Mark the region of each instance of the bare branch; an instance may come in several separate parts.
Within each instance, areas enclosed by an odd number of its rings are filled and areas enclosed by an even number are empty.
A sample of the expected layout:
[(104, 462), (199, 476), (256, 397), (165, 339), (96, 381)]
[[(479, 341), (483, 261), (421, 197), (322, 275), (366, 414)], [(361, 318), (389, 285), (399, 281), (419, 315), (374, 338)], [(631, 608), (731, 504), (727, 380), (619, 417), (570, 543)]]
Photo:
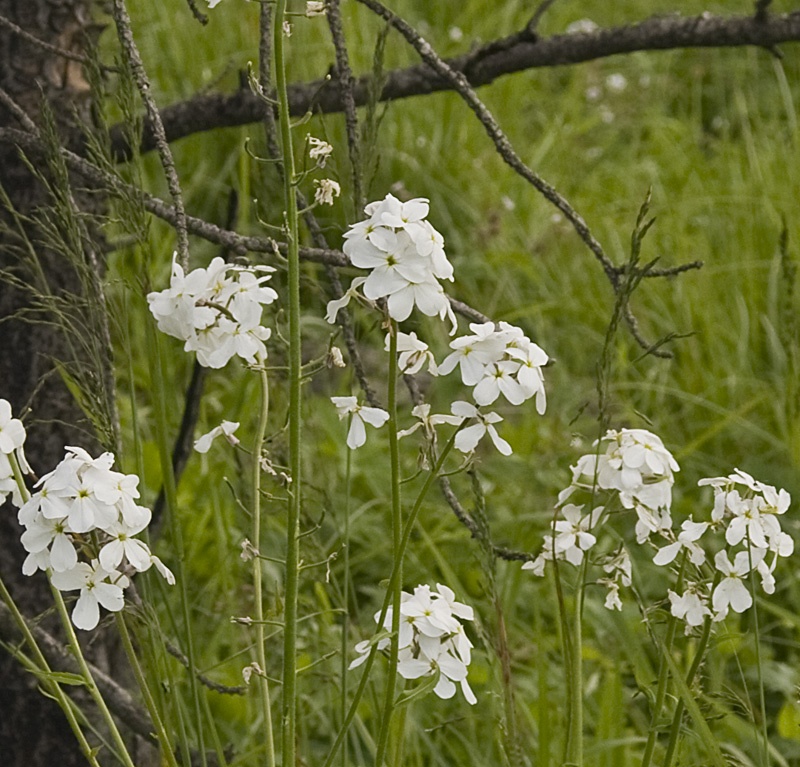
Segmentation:
[(131, 21), (126, 8), (124, 0), (112, 0), (113, 14), (120, 43), (136, 82), (147, 113), (148, 121), (152, 131), (161, 162), (166, 175), (169, 189), (177, 214), (175, 226), (178, 236), (178, 252), (180, 261), (185, 270), (188, 266), (189, 255), (187, 223), (177, 171), (158, 108), (150, 93), (150, 84), (131, 29)]
[[(492, 82), (501, 76), (530, 69), (576, 64), (620, 54), (689, 48), (754, 46), (771, 49), (782, 43), (800, 41), (800, 11), (779, 15), (724, 17), (710, 14), (685, 18), (674, 16), (653, 17), (636, 24), (599, 29), (592, 32), (555, 35), (545, 38), (521, 40), (515, 35), (491, 42), (474, 52), (445, 60), (450, 69), (466, 74), (470, 85), (475, 88)], [(246, 88), (232, 94), (203, 94), (172, 105), (161, 110), (167, 141), (173, 141), (198, 132), (253, 123), (263, 119), (267, 106)], [(387, 80), (381, 95), (382, 102), (454, 89), (453, 83), (424, 64), (386, 73)], [(292, 115), (301, 116), (312, 108), (328, 113), (342, 112), (344, 107), (338, 82), (317, 81), (292, 85), (288, 91)], [(353, 95), (356, 106), (366, 105), (368, 98), (369, 75), (363, 75), (353, 82)], [(116, 155), (124, 158), (130, 155), (122, 126), (112, 129), (112, 145)], [(152, 124), (147, 120), (141, 150), (151, 151), (155, 146)]]

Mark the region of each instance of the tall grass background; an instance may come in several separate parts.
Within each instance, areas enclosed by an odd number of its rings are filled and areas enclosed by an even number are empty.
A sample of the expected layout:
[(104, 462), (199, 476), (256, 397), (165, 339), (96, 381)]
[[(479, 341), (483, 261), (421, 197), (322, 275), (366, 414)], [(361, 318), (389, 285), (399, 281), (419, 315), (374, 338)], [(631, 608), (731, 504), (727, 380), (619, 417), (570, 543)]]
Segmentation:
[[(613, 354), (612, 426), (645, 426), (659, 434), (681, 463), (673, 512), (678, 520), (707, 509), (711, 497), (697, 490), (696, 479), (741, 468), (800, 497), (798, 302), (792, 265), (800, 250), (798, 140), (800, 49), (788, 44), (781, 59), (755, 48), (642, 52), (574, 66), (534, 70), (501, 78), (479, 92), (525, 161), (572, 201), (616, 263), (623, 263), (637, 212), (649, 188), (657, 221), (646, 239), (642, 258), (666, 267), (700, 259), (704, 267), (670, 280), (646, 280), (632, 301), (643, 331), (652, 342), (670, 333), (688, 334), (667, 345), (673, 360), (645, 356), (626, 331), (618, 335)], [(369, 200), (393, 193), (431, 198), (431, 222), (442, 232), (457, 275), (451, 293), (493, 318), (518, 324), (555, 359), (547, 369), (548, 411), (507, 409), (501, 431), (515, 449), (510, 459), (485, 450), (476, 465), (493, 542), (536, 553), (559, 490), (569, 484), (569, 467), (597, 435), (595, 369), (615, 298), (602, 270), (562, 217), (501, 161), (484, 131), (457, 95), (448, 92), (386, 104), (368, 180)], [(519, 749), (525, 764), (560, 764), (566, 701), (552, 580), (521, 572), (518, 563), (499, 562), (492, 580), (480, 549), (437, 493), (430, 493), (406, 560), (405, 587), (444, 581), (476, 609), (475, 653), (469, 676), (479, 705), (427, 696), (408, 707), (404, 765), (500, 764), (511, 758), (498, 641), (500, 615), (508, 637)], [(229, 618), (249, 613), (248, 567), (238, 556), (250, 525), (237, 497), (246, 467), (222, 449), (192, 458), (179, 489), (180, 504), (191, 512), (184, 534), (199, 663), (204, 673), (222, 684), (241, 684), (241, 667), (249, 663), (247, 630), (231, 626)], [(160, 106), (207, 88), (233, 92), (258, 48), (258, 4), (223, 0), (203, 28), (192, 20), (183, 0), (132, 0), (133, 27)], [(649, 722), (646, 691), (655, 683), (658, 660), (632, 599), (621, 613), (609, 613), (589, 589), (585, 644), (587, 763), (601, 765), (636, 765)], [(193, 135), (173, 145), (188, 211), (223, 226), (231, 188), (239, 192), (238, 231), (261, 233), (256, 214), (280, 221), (281, 191), (278, 175), (243, 152), (245, 138), (262, 152), (263, 128), (257, 125)], [(302, 574), (300, 615), (317, 613), (300, 624), (300, 752), (314, 765), (324, 754), (340, 723), (340, 616), (331, 610), (342, 607), (341, 557)], [(303, 561), (319, 562), (341, 548), (345, 466), (344, 429), (327, 397), (356, 391), (349, 370), (318, 375), (306, 386), (306, 473), (304, 529), (320, 528), (303, 540)], [(351, 642), (369, 636), (391, 566), (387, 457), (380, 437), (371, 433), (368, 444), (353, 455), (350, 495)], [(760, 612), (768, 724), (775, 764), (800, 765), (800, 706), (797, 702), (800, 589), (791, 559), (778, 571), (778, 590)], [(759, 713), (749, 618), (728, 618), (705, 669), (700, 702), (730, 759), (754, 764)], [(141, 466), (151, 499), (161, 485), (155, 438), (147, 429), (151, 385), (144, 357), (146, 310), (129, 251), (114, 253), (109, 276), (114, 299), (125, 306), (127, 326), (118, 328), (121, 407), (128, 436), (136, 413), (142, 441), (124, 457), (127, 471)], [(396, 0), (391, 5), (445, 56), (522, 28), (533, 9), (523, 0), (424, 3)], [(541, 20), (540, 33), (554, 35), (585, 16), (603, 26), (637, 21), (655, 13), (750, 13), (752, 4), (619, 0), (613, 3), (559, 2)], [(258, 395), (256, 378), (234, 366), (208, 376), (199, 432), (225, 419), (241, 421), (244, 441), (254, 427)], [(297, 19), (290, 43), (290, 81), (307, 81), (325, 75), (335, 58), (324, 19)], [(334, 248), (345, 226), (355, 220), (342, 116), (312, 118), (307, 130), (334, 143), (333, 173), (344, 186), (341, 201), (321, 218)], [(240, 742), (259, 720), (254, 700), (207, 691), (208, 710), (222, 744)], [(325, 281), (316, 266), (304, 271), (306, 359), (323, 355), (332, 331), (324, 322)], [(342, 3), (354, 72), (369, 72), (381, 24), (357, 3)], [(350, 764), (368, 763), (383, 671), (379, 670), (374, 691), (365, 697), (350, 738)], [(285, 461), (283, 351), (275, 344), (270, 454), (277, 468)], [(381, 397), (385, 397), (383, 339), (377, 320), (359, 314), (365, 361)], [(167, 341), (176, 430), (192, 363), (177, 342)], [(148, 236), (159, 261), (150, 265), (159, 290), (167, 278), (175, 234), (155, 221)], [(280, 558), (284, 535), (281, 503), (268, 516), (264, 553)], [(417, 64), (416, 56), (397, 35), (388, 35), (385, 68)], [(439, 413), (461, 395), (453, 381), (422, 382)], [(666, 593), (644, 556), (634, 575), (643, 595)], [(167, 196), (158, 159), (143, 158), (145, 186)], [(281, 570), (276, 566), (268, 586), (274, 619), (280, 618)], [(193, 266), (205, 265), (217, 252), (213, 245), (192, 240)], [(448, 340), (422, 320), (416, 328), (443, 356)], [(681, 764), (703, 764), (703, 748), (688, 735)], [(458, 475), (453, 483), (468, 510), (475, 505), (469, 478)], [(403, 444), (404, 471), (412, 476), (418, 455), (412, 443)], [(281, 643), (277, 632), (267, 672), (279, 676)], [(182, 692), (178, 663), (162, 659)], [(238, 753), (233, 763), (253, 763), (258, 753)], [(623, 91), (608, 86), (614, 74), (625, 76)], [(787, 518), (785, 528), (797, 538), (800, 525)], [(160, 549), (169, 558), (169, 533), (164, 531)], [(282, 489), (276, 481), (266, 489), (279, 498)], [(789, 2), (774, 2), (775, 12), (791, 9)]]

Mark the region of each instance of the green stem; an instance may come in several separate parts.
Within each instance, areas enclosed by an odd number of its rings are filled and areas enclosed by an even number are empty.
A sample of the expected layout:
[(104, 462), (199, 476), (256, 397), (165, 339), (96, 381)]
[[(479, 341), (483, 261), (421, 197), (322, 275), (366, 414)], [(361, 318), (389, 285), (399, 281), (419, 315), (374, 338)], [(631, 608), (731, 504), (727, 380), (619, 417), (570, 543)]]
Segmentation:
[(150, 338), (149, 350), (151, 377), (155, 388), (156, 432), (162, 476), (162, 480), (171, 533), (177, 560), (177, 579), (180, 585), (181, 605), (184, 623), (184, 638), (187, 658), (190, 689), (193, 701), (198, 745), (202, 767), (207, 766), (204, 735), (194, 642), (192, 632), (187, 579), (185, 571), (185, 552), (181, 524), (178, 514), (177, 492), (171, 457), (171, 450), (168, 437), (166, 402), (167, 398), (160, 336), (155, 330), (153, 323), (148, 322), (148, 334)]
[(289, 446), (291, 483), (288, 494), (284, 641), (282, 715), (282, 764), (286, 767), (294, 767), (296, 760), (296, 662), (297, 606), (299, 579), (299, 523), (301, 502), (301, 359), (299, 234), (298, 215), (295, 185), (295, 167), (292, 143), (284, 48), (285, 38), (283, 27), (287, 0), (277, 0), (273, 25), (273, 46), (280, 132), (283, 165), (284, 199), (288, 245), (287, 259), (288, 273), (289, 357)]
[[(438, 477), (445, 460), (454, 446), (456, 436), (463, 427), (463, 423), (451, 436), (445, 446), (434, 467), (428, 474), (405, 523), (399, 550), (401, 559), (406, 548), (420, 508), (434, 480)], [(345, 719), (340, 730), (322, 767), (330, 767), (356, 713), (369, 678), (371, 669), (377, 655), (377, 644), (374, 644), (364, 665), (364, 670)], [(393, 594), (394, 584), (396, 580), (400, 583), (400, 574), (398, 570), (393, 568), (380, 614), (378, 618), (378, 630), (381, 630)]]
[(154, 699), (137, 656), (124, 617), (119, 611), (115, 616), (116, 623), (122, 640), (123, 647), (129, 660), (152, 722), (155, 728), (155, 733), (161, 747), (164, 759), (170, 767), (178, 767), (173, 748)]
[[(350, 555), (350, 534), (349, 527), (350, 505), (352, 451), (348, 447), (346, 461), (343, 544), (344, 548), (343, 557), (343, 565), (344, 577), (342, 601), (344, 609), (342, 620), (341, 655), (341, 712), (342, 724), (345, 720), (347, 715), (348, 667), (347, 655), (348, 651), (349, 627), (348, 611), (349, 607)], [(342, 767), (348, 767), (348, 743), (345, 739), (342, 749)]]
[[(657, 739), (657, 724), (665, 700), (669, 675), (669, 667), (665, 658), (662, 654), (659, 667), (658, 685), (652, 711), (649, 730), (641, 767), (649, 767)], [(677, 626), (677, 618), (671, 614), (668, 620), (664, 649), (664, 653), (671, 653)], [(687, 560), (688, 551), (684, 549), (676, 585), (676, 592), (681, 592)]]
[(571, 667), (571, 672), (568, 676), (569, 680), (569, 723), (565, 761), (569, 766), (583, 767), (583, 686), (582, 663), (582, 612), (585, 574), (587, 559), (585, 555), (579, 573), (569, 647), (570, 651), (568, 662)]
[(104, 700), (91, 673), (89, 666), (85, 659), (73, 627), (63, 598), (60, 591), (51, 585), (51, 589), (61, 621), (67, 636), (68, 643), (78, 664), (88, 691), (95, 702), (108, 728), (114, 742), (119, 750), (121, 761), (128, 767), (135, 767), (126, 745)]
[[(702, 632), (693, 661), (685, 678), (686, 686), (690, 688), (702, 663), (710, 637), (713, 622), (710, 616), (705, 619)], [(680, 726), (685, 706), (682, 698), (677, 702), (672, 722), (668, 744), (662, 767), (670, 767), (674, 758), (680, 734)], [(709, 592), (713, 594), (714, 590), (721, 580), (721, 572), (717, 569)]]
[(398, 330), (396, 321), (390, 320), (390, 339), (388, 379), (388, 410), (389, 414), (388, 427), (391, 470), (392, 509), (393, 581), (390, 591), (392, 598), (392, 618), (389, 669), (375, 760), (376, 767), (381, 767), (385, 755), (394, 703), (399, 651), (399, 634), (402, 585), (402, 562), (404, 553), (401, 549), (402, 519), (400, 484), (401, 480), (400, 471), (398, 431), (397, 426)]
[(764, 685), (760, 643), (760, 633), (758, 615), (755, 574), (752, 558), (752, 547), (748, 531), (747, 538), (750, 572), (750, 582), (753, 607), (754, 636), (759, 692), (759, 699), (761, 718), (761, 733), (763, 741), (760, 751), (760, 760), (765, 767), (769, 767), (769, 747), (767, 727)]
[[(256, 654), (261, 673), (257, 676), (266, 733), (267, 759), (267, 767), (275, 767), (276, 763), (269, 686), (267, 675), (265, 644), (265, 627), (263, 608), (262, 581), (262, 562), (260, 556), (253, 556), (253, 579), (255, 607), (256, 635)], [(256, 552), (260, 552), (261, 540), (261, 456), (268, 418), (269, 406), (269, 383), (267, 373), (262, 361), (260, 361), (261, 404), (255, 442), (253, 449), (252, 484), (252, 542)]]
[[(34, 637), (24, 617), (19, 610), (4, 582), (0, 578), (0, 597), (8, 607), (17, 626), (33, 654), (35, 662), (46, 677), (52, 674), (52, 670)], [(52, 680), (45, 683), (63, 711), (84, 755), (93, 767), (100, 767), (95, 754), (85, 737), (75, 714), (73, 704), (56, 681)]]

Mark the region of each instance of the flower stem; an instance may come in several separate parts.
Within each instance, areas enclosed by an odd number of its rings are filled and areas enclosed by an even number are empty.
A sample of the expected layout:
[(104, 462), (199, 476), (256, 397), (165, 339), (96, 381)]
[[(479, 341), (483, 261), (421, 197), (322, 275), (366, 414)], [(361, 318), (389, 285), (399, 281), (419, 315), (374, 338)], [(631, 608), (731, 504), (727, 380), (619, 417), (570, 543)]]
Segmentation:
[[(399, 549), (402, 562), (402, 555), (406, 548), (417, 516), (423, 502), (434, 480), (438, 477), (445, 460), (454, 446), (456, 436), (465, 425), (461, 424), (456, 430), (446, 444), (434, 467), (428, 474), (405, 523)], [(340, 746), (355, 715), (367, 684), (372, 666), (377, 655), (377, 644), (373, 644), (369, 655), (364, 665), (364, 670), (345, 719), (325, 761), (322, 767), (330, 767)], [(378, 621), (379, 630), (381, 630), (392, 597), (395, 580), (400, 581), (399, 572), (393, 569)]]
[(77, 661), (87, 689), (100, 711), (102, 717), (108, 727), (113, 741), (119, 750), (121, 760), (126, 767), (135, 767), (126, 745), (92, 675), (84, 656), (73, 627), (63, 598), (60, 592), (51, 583), (51, 589), (61, 621), (65, 631), (70, 648)]
[[(258, 682), (266, 734), (267, 767), (275, 767), (276, 762), (270, 700), (270, 695), (265, 652), (265, 627), (263, 611), (262, 580), (262, 561), (260, 556), (253, 556), (253, 577), (256, 630), (256, 651), (258, 663), (262, 671), (258, 676)], [(269, 385), (267, 373), (262, 360), (259, 371), (261, 387), (261, 401), (258, 424), (253, 452), (252, 483), (252, 542), (256, 551), (260, 553), (261, 537), (261, 455), (268, 417), (269, 407)]]
[(297, 609), (299, 578), (299, 522), (301, 503), (301, 362), (299, 232), (294, 155), (293, 154), (285, 60), (285, 33), (283, 27), (287, 4), (286, 0), (277, 0), (273, 25), (273, 52), (283, 168), (284, 199), (288, 247), (287, 257), (288, 277), (289, 356), (289, 446), (291, 483), (288, 492), (285, 604), (285, 614), (282, 701), (282, 764), (286, 767), (294, 767), (296, 760), (296, 659)]
[(175, 756), (173, 748), (144, 673), (138, 659), (124, 617), (120, 611), (115, 616), (116, 623), (122, 640), (123, 647), (129, 660), (152, 722), (155, 728), (155, 733), (161, 747), (163, 758), (170, 767), (179, 767)]
[(397, 424), (398, 330), (396, 321), (390, 320), (390, 339), (388, 379), (388, 409), (389, 415), (388, 426), (391, 472), (392, 510), (393, 578), (390, 590), (392, 601), (392, 620), (389, 665), (389, 674), (386, 687), (383, 711), (379, 732), (375, 762), (376, 767), (381, 767), (385, 755), (394, 703), (399, 647), (400, 610), (402, 587), (402, 562), (404, 552), (401, 548), (402, 530), (402, 511), (401, 506), (399, 446)]
[[(669, 678), (669, 667), (663, 654), (659, 666), (659, 672), (657, 689), (652, 711), (649, 730), (641, 767), (649, 767), (657, 740), (657, 723), (661, 713), (666, 695), (667, 685)], [(677, 626), (677, 619), (674, 615), (670, 614), (667, 625), (666, 637), (664, 643), (664, 653), (671, 653)], [(680, 568), (676, 584), (676, 591), (681, 591), (687, 560), (688, 551), (684, 550), (682, 556)]]
[(152, 381), (155, 389), (154, 400), (156, 415), (156, 432), (163, 486), (171, 533), (177, 561), (177, 579), (180, 585), (180, 593), (185, 635), (185, 646), (188, 663), (189, 684), (194, 707), (196, 731), (202, 767), (207, 767), (203, 721), (202, 717), (193, 634), (191, 627), (191, 615), (185, 566), (185, 552), (181, 522), (179, 517), (176, 484), (167, 432), (167, 395), (165, 381), (161, 339), (151, 321), (148, 325), (148, 354)]
[[(346, 461), (344, 516), (343, 547), (343, 566), (344, 576), (342, 602), (344, 608), (342, 620), (341, 655), (341, 715), (343, 724), (347, 716), (348, 670), (347, 654), (348, 650), (349, 629), (349, 612), (350, 558), (350, 536), (349, 525), (351, 481), (352, 450), (348, 447)], [(348, 767), (348, 744), (346, 739), (342, 747), (342, 767)]]
[(582, 617), (584, 586), (586, 571), (587, 559), (585, 555), (579, 571), (576, 593), (574, 597), (574, 611), (570, 634), (568, 663), (572, 670), (568, 673), (569, 687), (569, 722), (565, 758), (565, 762), (572, 767), (583, 767), (583, 688), (582, 661)]
[[(686, 686), (690, 688), (703, 660), (710, 637), (713, 622), (710, 616), (705, 619), (701, 635), (693, 661), (685, 678)], [(662, 767), (670, 767), (674, 758), (680, 734), (680, 726), (685, 706), (683, 699), (679, 699), (676, 706), (670, 731), (670, 735)], [(710, 590), (711, 595), (721, 579), (721, 572), (717, 569)]]

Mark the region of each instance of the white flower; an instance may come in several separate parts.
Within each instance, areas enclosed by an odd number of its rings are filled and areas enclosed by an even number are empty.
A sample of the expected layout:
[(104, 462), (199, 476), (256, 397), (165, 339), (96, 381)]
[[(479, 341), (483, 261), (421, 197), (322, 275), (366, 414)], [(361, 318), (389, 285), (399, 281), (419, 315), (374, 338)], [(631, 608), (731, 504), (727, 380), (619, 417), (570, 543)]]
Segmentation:
[(351, 449), (355, 449), (363, 445), (366, 440), (365, 422), (377, 428), (381, 427), (389, 418), (389, 413), (381, 409), (360, 405), (354, 395), (348, 397), (332, 397), (331, 400), (337, 409), (338, 415), (340, 420), (349, 415), (351, 416), (351, 422), (346, 442)]
[(343, 308), (348, 305), (350, 301), (353, 297), (358, 296), (357, 288), (361, 287), (366, 281), (367, 277), (358, 277), (353, 280), (349, 288), (340, 299), (335, 299), (328, 302), (326, 312), (326, 321), (331, 324), (335, 323), (339, 311)]
[[(466, 699), (473, 706), (477, 700), (467, 681), (467, 666), (470, 662), (472, 645), (458, 619), (473, 620), (472, 608), (455, 600), (455, 592), (441, 584), (437, 584), (438, 593), (425, 584), (416, 587), (413, 594), (402, 592), (400, 605), (401, 617), (398, 639), (399, 651), (397, 671), (404, 679), (416, 679), (424, 676), (439, 675), (434, 691), (439, 698), (451, 698), (456, 692), (455, 682), (459, 683)], [(354, 646), (359, 656), (348, 667), (352, 669), (362, 664), (370, 653), (373, 641), (361, 641)], [(392, 624), (393, 608), (389, 607), (382, 627), (390, 631)], [(390, 640), (385, 637), (377, 641), (377, 649), (382, 650), (389, 646)], [(380, 617), (379, 612), (375, 614), (376, 623)]]
[(718, 621), (724, 619), (730, 606), (736, 613), (742, 613), (752, 605), (752, 597), (742, 580), (751, 571), (751, 562), (754, 569), (763, 557), (763, 551), (758, 555), (756, 551), (741, 551), (736, 554), (732, 565), (725, 551), (718, 552), (715, 557), (715, 567), (724, 575), (714, 591), (712, 597), (712, 603), (714, 610), (714, 620)]
[[(610, 442), (605, 453), (600, 455), (590, 454), (582, 456), (573, 470), (573, 483), (585, 487), (591, 487), (596, 473), (598, 486), (604, 489), (619, 491), (620, 501), (625, 508), (634, 508), (637, 503), (653, 511), (660, 509), (669, 510), (671, 503), (671, 489), (674, 482), (674, 472), (679, 471), (679, 466), (657, 435), (642, 429), (623, 429), (619, 431), (608, 431), (602, 440)], [(581, 477), (589, 477), (588, 481), (580, 482)]]
[[(309, 146), (309, 157), (316, 162), (317, 167), (322, 168), (324, 167), (330, 154), (332, 153), (333, 149), (332, 145), (320, 139), (307, 135), (306, 139)], [(324, 3), (317, 3), (323, 7), (322, 13), (324, 14)]]
[(9, 402), (4, 399), (0, 399), (0, 453), (9, 454), (22, 447), (26, 437), (26, 433), (21, 421), (12, 417), (12, 410)]
[(218, 5), (221, 0), (207, 0), (209, 8), (209, 9), (213, 9), (214, 8)]
[(68, 571), (75, 567), (78, 561), (77, 553), (72, 539), (69, 534), (69, 529), (66, 519), (47, 519), (39, 511), (35, 516), (22, 535), (20, 540), (25, 550), (31, 554), (37, 554), (45, 551), (49, 548), (47, 566), (58, 572)]
[(620, 73), (613, 73), (606, 78), (606, 85), (608, 89), (614, 92), (621, 92), (626, 89), (628, 82), (624, 75)]
[(620, 585), (615, 581), (607, 582), (608, 590), (604, 604), (605, 609), (622, 611), (622, 603), (619, 594)]
[(419, 198), (403, 203), (388, 194), (384, 200), (366, 205), (365, 211), (369, 218), (353, 225), (344, 235), (345, 241), (343, 249), (353, 265), (372, 270), (363, 286), (364, 295), (371, 300), (387, 298), (388, 312), (393, 319), (401, 321), (407, 318), (415, 306), (426, 315), (450, 319), (453, 333), (458, 326), (450, 304), (438, 280), (452, 278), (453, 270), (444, 253), (443, 238), (425, 219), (429, 209), (428, 200)]
[(430, 410), (431, 406), (427, 403), (423, 403), (412, 408), (412, 415), (419, 419), (412, 427), (398, 432), (398, 437), (401, 438), (410, 435), (422, 427), (429, 438), (435, 438), (435, 427), (441, 424), (459, 425), (463, 422), (464, 418), (460, 416), (453, 415), (437, 414), (431, 415)]
[(315, 180), (317, 187), (314, 197), (315, 202), (319, 204), (334, 205), (334, 199), (340, 195), (341, 190), (340, 186), (335, 180), (329, 179)]
[[(438, 372), (434, 357), (427, 344), (418, 339), (415, 332), (407, 334), (398, 331), (397, 345), (398, 357), (398, 365), (401, 372), (410, 375), (417, 374), (427, 364), (429, 374), (436, 376)], [(385, 350), (390, 351), (391, 335), (387, 334), (385, 342)]]
[(709, 526), (707, 522), (697, 523), (690, 519), (683, 522), (682, 531), (678, 536), (677, 541), (662, 548), (657, 552), (653, 560), (656, 565), (662, 566), (668, 564), (674, 560), (681, 548), (686, 548), (694, 565), (699, 566), (705, 562), (705, 551), (696, 543)]
[(201, 366), (217, 368), (222, 367), (234, 356), (240, 356), (251, 364), (266, 356), (265, 342), (270, 336), (270, 330), (261, 326), (262, 305), (272, 303), (277, 297), (277, 292), (262, 284), (269, 279), (274, 269), (265, 265), (248, 269), (227, 263), (217, 256), (206, 268), (195, 269), (185, 276), (181, 266), (174, 257), (170, 287), (162, 291), (148, 294), (148, 303), (161, 331), (184, 341), (184, 351), (195, 351)]
[(668, 594), (671, 605), (671, 611), (672, 615), (686, 622), (688, 627), (695, 627), (701, 625), (706, 617), (711, 615), (711, 611), (706, 604), (700, 595), (694, 588), (691, 583), (684, 592), (682, 596), (671, 590), (668, 590)]
[(199, 438), (194, 443), (194, 449), (200, 453), (207, 453), (213, 441), (217, 436), (224, 435), (231, 445), (235, 445), (239, 443), (239, 439), (234, 436), (234, 433), (239, 426), (239, 422), (231, 422), (224, 419), (221, 424)]
[(478, 443), (487, 432), (498, 451), (504, 455), (509, 455), (513, 452), (511, 446), (499, 436), (493, 424), (503, 421), (502, 417), (493, 412), (487, 413), (482, 413), (472, 405), (464, 401), (455, 401), (451, 407), (451, 412), (462, 419), (477, 418), (479, 422), (462, 430), (455, 437), (455, 448), (464, 453), (470, 453), (474, 451)]
[(77, 628), (88, 630), (95, 628), (99, 621), (99, 605), (113, 612), (120, 611), (124, 605), (123, 588), (128, 585), (128, 579), (116, 571), (106, 571), (98, 561), (94, 560), (91, 564), (80, 562), (70, 571), (53, 573), (51, 579), (53, 586), (61, 591), (80, 590), (80, 594), (72, 614), (73, 623)]
[(596, 542), (596, 537), (589, 531), (594, 528), (603, 512), (603, 507), (598, 507), (590, 514), (583, 516), (582, 512), (583, 506), (576, 506), (572, 504), (567, 504), (561, 510), (564, 519), (555, 521), (553, 525), (555, 551), (557, 555), (563, 555), (567, 561), (576, 566), (580, 564), (583, 558), (584, 552), (589, 550)]

